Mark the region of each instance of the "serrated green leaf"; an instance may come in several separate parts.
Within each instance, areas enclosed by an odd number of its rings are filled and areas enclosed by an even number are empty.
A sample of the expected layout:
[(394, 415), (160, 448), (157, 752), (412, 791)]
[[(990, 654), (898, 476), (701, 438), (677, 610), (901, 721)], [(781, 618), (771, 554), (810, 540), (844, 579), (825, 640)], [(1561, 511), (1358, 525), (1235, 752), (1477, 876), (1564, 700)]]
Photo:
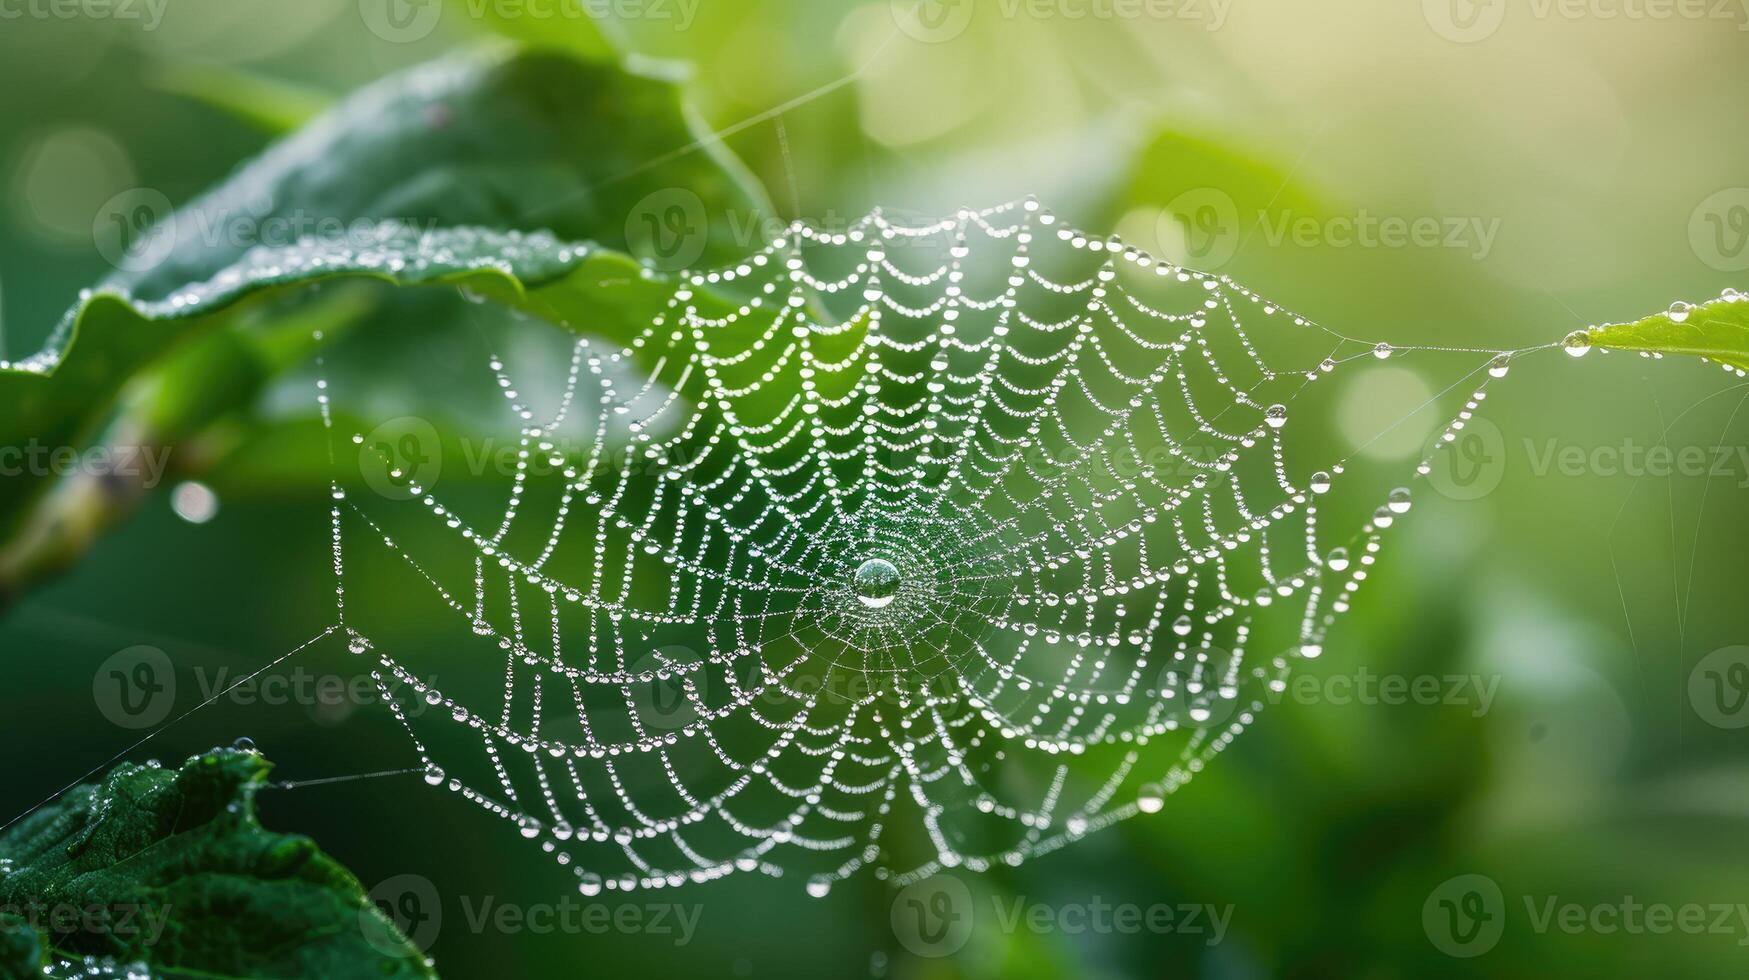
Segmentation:
[(35, 964), (39, 977), (44, 949), (31, 937), (40, 936), (55, 957), (111, 959), (120, 964), (141, 963), (155, 975), (378, 977), (434, 977), (423, 955), (371, 904), (356, 878), (305, 837), (266, 830), (257, 819), (254, 798), (271, 766), (253, 750), (217, 749), (188, 759), (179, 769), (121, 763), (98, 783), (78, 786), (0, 834), (0, 905), (13, 917), (0, 942), (0, 976), (23, 975)]
[(1631, 322), (1591, 328), (1584, 332), (1592, 345), (1606, 349), (1699, 356), (1739, 370), (1749, 370), (1749, 303), (1741, 293), (1729, 292), (1724, 296), (1702, 304), (1681, 306)]

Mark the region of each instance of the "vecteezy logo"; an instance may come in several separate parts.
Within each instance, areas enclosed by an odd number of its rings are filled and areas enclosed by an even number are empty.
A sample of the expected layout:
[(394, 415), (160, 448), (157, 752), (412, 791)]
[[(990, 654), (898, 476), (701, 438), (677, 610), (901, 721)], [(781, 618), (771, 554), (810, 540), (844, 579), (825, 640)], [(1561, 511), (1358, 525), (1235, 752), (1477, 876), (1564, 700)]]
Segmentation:
[(1737, 645), (1716, 650), (1701, 660), (1689, 675), (1688, 690), (1690, 702), (1696, 714), (1708, 723), (1718, 728), (1730, 730), (1749, 727), (1749, 646)]
[(381, 423), (358, 443), (360, 472), (368, 486), (383, 496), (395, 500), (409, 500), (419, 491), (429, 490), (440, 477), (442, 469), (442, 451), (438, 433), (430, 422), (415, 416), (404, 416)]
[(441, 929), (442, 911), (440, 898), (432, 881), (418, 874), (401, 874), (383, 880), (368, 892), (368, 904), (360, 910), (360, 924), (367, 942), (386, 955), (395, 956), (406, 952), (396, 931), (423, 952), (429, 949)]
[(1203, 670), (1186, 666), (1184, 661), (1168, 658), (1168, 665), (1162, 668), (1156, 682), (1156, 698), (1165, 698), (1162, 717), (1182, 728), (1217, 732), (1229, 725), (1241, 706), (1237, 691), (1220, 682), (1233, 658), (1229, 652), (1213, 646), (1203, 646), (1195, 632), (1196, 624), (1180, 620), (1170, 626), (1170, 632), (1162, 631), (1153, 640), (1158, 647), (1182, 642), (1187, 646)]
[(1493, 35), (1503, 23), (1506, 11), (1506, 0), (1422, 0), (1424, 18), (1435, 32), (1447, 40), (1457, 43), (1473, 43), (1481, 41)]
[(1428, 482), (1440, 493), (1451, 499), (1465, 501), (1481, 498), (1496, 489), (1503, 478), (1506, 466), (1506, 452), (1504, 438), (1497, 426), (1483, 418), (1471, 417), (1449, 442), (1443, 442), (1443, 431), (1434, 435), (1423, 458), (1429, 460)]
[(1424, 930), (1431, 943), (1442, 952), (1455, 958), (1469, 958), (1488, 953), (1499, 942), (1505, 927), (1505, 902), (1500, 887), (1491, 878), (1478, 874), (1465, 874), (1448, 879), (1433, 890), (1424, 904), (1422, 915)]
[(710, 234), (703, 201), (694, 192), (681, 188), (668, 188), (646, 195), (632, 209), (625, 224), (625, 236), (634, 254), (644, 257), (661, 271), (677, 271), (693, 266), (705, 250)]
[(1237, 207), (1232, 197), (1215, 187), (1201, 187), (1179, 193), (1161, 212), (1156, 229), (1162, 255), (1181, 256), (1184, 264), (1201, 271), (1213, 271), (1226, 264), (1239, 249), (1240, 219)]
[(360, 16), (367, 27), (375, 36), (392, 43), (410, 43), (422, 39), (430, 34), (441, 17), (442, 0), (359, 0)]
[(1724, 272), (1737, 272), (1749, 270), (1749, 187), (1734, 187), (1718, 191), (1703, 200), (1691, 213), (1688, 230), (1690, 245), (1695, 255), (1711, 268)]
[(646, 728), (667, 731), (680, 728), (699, 718), (694, 706), (694, 696), (702, 700), (708, 680), (703, 657), (689, 647), (673, 645), (648, 651), (628, 668), (637, 679), (628, 685), (629, 694), (640, 720)]
[(152, 727), (164, 720), (174, 704), (176, 682), (170, 658), (159, 648), (138, 644), (113, 654), (100, 664), (93, 678), (93, 696), (98, 709), (109, 721), (123, 728), (136, 729)]
[(149, 271), (170, 256), (175, 246), (175, 222), (169, 219), (173, 211), (170, 201), (162, 192), (149, 188), (134, 188), (114, 195), (100, 207), (93, 221), (93, 242), (101, 257), (115, 269), (131, 272)]
[(940, 43), (952, 40), (964, 32), (972, 18), (975, 0), (890, 0), (891, 11), (898, 28), (908, 36), (926, 43)]
[(950, 875), (938, 874), (907, 886), (896, 893), (890, 913), (890, 922), (896, 938), (906, 949), (919, 956), (933, 958), (951, 955), (963, 948), (969, 939), (974, 926), (972, 901), (969, 889), (963, 881)]

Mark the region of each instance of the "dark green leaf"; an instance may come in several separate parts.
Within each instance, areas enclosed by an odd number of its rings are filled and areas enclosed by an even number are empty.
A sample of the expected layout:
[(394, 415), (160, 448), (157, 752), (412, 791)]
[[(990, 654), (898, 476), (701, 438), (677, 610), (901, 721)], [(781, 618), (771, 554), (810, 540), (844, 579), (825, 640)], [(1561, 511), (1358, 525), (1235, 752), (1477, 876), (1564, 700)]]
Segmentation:
[(54, 956), (142, 963), (156, 975), (373, 977), (435, 975), (424, 958), (369, 901), (356, 878), (304, 837), (266, 830), (258, 821), (253, 800), (271, 766), (254, 751), (216, 749), (186, 761), (179, 769), (122, 763), (97, 784), (78, 786), (0, 835), (0, 904), (13, 915), (8, 927), (0, 930), (0, 976), (40, 974), (41, 936)]
[[(511, 294), (557, 279), (585, 263), (599, 273), (597, 286), (636, 281), (644, 271), (624, 256), (578, 251), (560, 257), (558, 241), (589, 242), (625, 252), (651, 246), (665, 264), (711, 263), (743, 254), (745, 235), (767, 211), (762, 194), (720, 146), (695, 134), (675, 86), (663, 80), (554, 52), (494, 50), (430, 64), (371, 86), (247, 165), (222, 185), (161, 222), (117, 258), (126, 268), (70, 310), (41, 355), (0, 370), (0, 444), (50, 451), (84, 448), (100, 437), (127, 382), (155, 369), (173, 349), (212, 331), (279, 320), (288, 310), (287, 287), (338, 274), (374, 275), (400, 284), (458, 284), (485, 275)], [(64, 564), (120, 513), (142, 488), (89, 484), (61, 489), (80, 498), (32, 521), (32, 533), (52, 539), (47, 564)], [(267, 362), (211, 350), (198, 354), (206, 413), (243, 405), (289, 358)], [(568, 291), (556, 312), (609, 336), (636, 329), (621, 289), (579, 288)], [(0, 486), (0, 537), (15, 536), (51, 481), (20, 477)], [(20, 578), (20, 563), (42, 565), (44, 545), (15, 541), (0, 552), (0, 596)], [(528, 250), (512, 234), (495, 237), (468, 229), (551, 234)], [(183, 432), (134, 431), (129, 436), (157, 446)], [(185, 431), (203, 421), (178, 407), (176, 414)], [(119, 228), (136, 214), (117, 214)]]

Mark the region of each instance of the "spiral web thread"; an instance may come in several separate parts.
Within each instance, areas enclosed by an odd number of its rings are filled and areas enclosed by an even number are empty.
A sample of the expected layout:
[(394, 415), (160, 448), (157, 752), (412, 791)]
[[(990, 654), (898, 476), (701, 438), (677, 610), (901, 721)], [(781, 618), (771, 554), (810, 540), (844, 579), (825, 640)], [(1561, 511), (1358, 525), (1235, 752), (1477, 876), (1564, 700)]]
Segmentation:
[[(539, 365), (564, 383), (538, 408), (496, 356), (489, 370), (522, 432), (505, 496), (481, 514), (417, 484), (402, 503), (335, 490), (331, 516), (341, 624), (424, 761), (426, 779), (511, 822), (574, 874), (583, 893), (675, 886), (747, 871), (803, 877), (814, 896), (864, 867), (901, 885), (948, 867), (1014, 865), (1137, 814), (1155, 811), (1252, 723), (1298, 661), (1318, 656), (1410, 496), (1383, 488), (1345, 530), (1324, 530), (1348, 468), (1309, 465), (1287, 449), (1294, 398), (1350, 362), (1393, 356), (1276, 307), (1233, 281), (1164, 263), (1117, 241), (1083, 237), (1030, 199), (916, 228), (893, 224), (877, 211), (836, 235), (801, 225), (734, 267), (673, 277), (664, 309), (625, 347), (567, 335), (571, 361)], [(368, 623), (370, 607), (392, 595), (427, 596), (490, 681), (474, 695), (422, 681), (417, 653)], [(1280, 370), (1264, 360), (1260, 338), (1290, 335), (1329, 353)], [(1418, 468), (1423, 475), (1485, 396), (1485, 376)], [(567, 456), (556, 434), (582, 420), (589, 450)], [(364, 552), (407, 577), (347, 572)], [(326, 379), (319, 396), (331, 432), (343, 426)], [(1470, 373), (1506, 373), (1505, 354)]]

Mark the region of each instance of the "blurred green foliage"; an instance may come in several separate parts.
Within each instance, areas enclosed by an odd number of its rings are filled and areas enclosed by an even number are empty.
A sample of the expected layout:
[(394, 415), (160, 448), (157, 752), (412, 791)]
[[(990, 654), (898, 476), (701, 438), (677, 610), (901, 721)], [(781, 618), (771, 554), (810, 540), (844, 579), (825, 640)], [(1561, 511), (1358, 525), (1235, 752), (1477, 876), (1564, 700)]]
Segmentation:
[[(932, 42), (903, 31), (890, 4), (782, 0), (641, 6), (604, 24), (458, 0), (417, 36), (372, 31), (371, 7), (348, 0), (175, 0), (152, 28), (118, 17), (21, 17), (0, 27), (0, 324), (4, 358), (35, 351), (81, 290), (112, 271), (93, 244), (93, 221), (114, 194), (145, 186), (182, 205), (267, 144), (269, 129), (390, 72), (507, 34), (600, 55), (607, 46), (674, 63), (693, 111), (752, 170), (783, 216), (839, 223), (876, 206), (919, 215), (1035, 194), (1082, 225), (1222, 272), (1350, 336), (1480, 348), (1528, 346), (1743, 284), (1726, 238), (1749, 140), (1735, 107), (1749, 70), (1736, 24), (1705, 19), (1654, 22), (1514, 15), (1481, 42), (1453, 43), (1413, 4), (1231, 6), (1199, 16), (1070, 19), (980, 2), (959, 34)], [(432, 879), (449, 916), (431, 951), (450, 975), (959, 976), (1724, 976), (1740, 972), (1746, 931), (1694, 935), (1534, 927), (1541, 903), (1749, 903), (1745, 731), (1710, 723), (1690, 681), (1710, 653), (1744, 641), (1740, 554), (1749, 470), (1670, 472), (1621, 465), (1635, 450), (1742, 448), (1742, 383), (1694, 362), (1595, 355), (1527, 357), (1486, 403), (1500, 485), (1476, 499), (1424, 498), (1318, 668), (1329, 673), (1497, 678), (1492, 706), (1338, 703), (1328, 698), (1278, 705), (1162, 812), (1022, 868), (970, 882), (975, 894), (1049, 903), (1206, 903), (1233, 908), (1226, 935), (1005, 933), (984, 916), (966, 949), (948, 961), (911, 957), (889, 928), (890, 891), (872, 879), (812, 901), (795, 882), (735, 881), (674, 896), (701, 909), (697, 936), (471, 929), (465, 902), (554, 900), (565, 883), (455, 800), (392, 777), (263, 794), (270, 823), (308, 833), (367, 883), (409, 872)], [(249, 672), (321, 628), (329, 608), (324, 506), (280, 478), (311, 419), (266, 394), (232, 429), (203, 439), (248, 447), (210, 525), (178, 522), (160, 493), (61, 582), (18, 603), (0, 624), (5, 731), (27, 747), (10, 755), (5, 809), (19, 812), (131, 740), (93, 704), (93, 673), (116, 650), (148, 642), (172, 654), (188, 708), (216, 671)], [(160, 737), (149, 749), (173, 759), (247, 732), (296, 778), (406, 767), (410, 757), (388, 712), (220, 700)], [(1483, 873), (1504, 892), (1506, 927), (1496, 947), (1468, 961), (1441, 953), (1423, 916), (1443, 881)], [(393, 316), (402, 337), (456, 318), (448, 300), (375, 296), (335, 317)], [(306, 108), (240, 113), (191, 77), (264, 79)], [(1363, 244), (1352, 233), (1370, 218), (1437, 222), (1439, 246)], [(643, 195), (606, 193), (582, 238), (620, 235)], [(762, 215), (730, 211), (710, 247), (751, 247)], [(648, 130), (615, 124), (564, 150), (579, 162)], [(1374, 435), (1333, 427), (1331, 455), (1347, 454)], [(399, 358), (441, 356), (441, 339), (390, 349)], [(307, 669), (350, 674), (356, 666), (323, 653)], [(386, 397), (443, 401), (384, 381)]]

